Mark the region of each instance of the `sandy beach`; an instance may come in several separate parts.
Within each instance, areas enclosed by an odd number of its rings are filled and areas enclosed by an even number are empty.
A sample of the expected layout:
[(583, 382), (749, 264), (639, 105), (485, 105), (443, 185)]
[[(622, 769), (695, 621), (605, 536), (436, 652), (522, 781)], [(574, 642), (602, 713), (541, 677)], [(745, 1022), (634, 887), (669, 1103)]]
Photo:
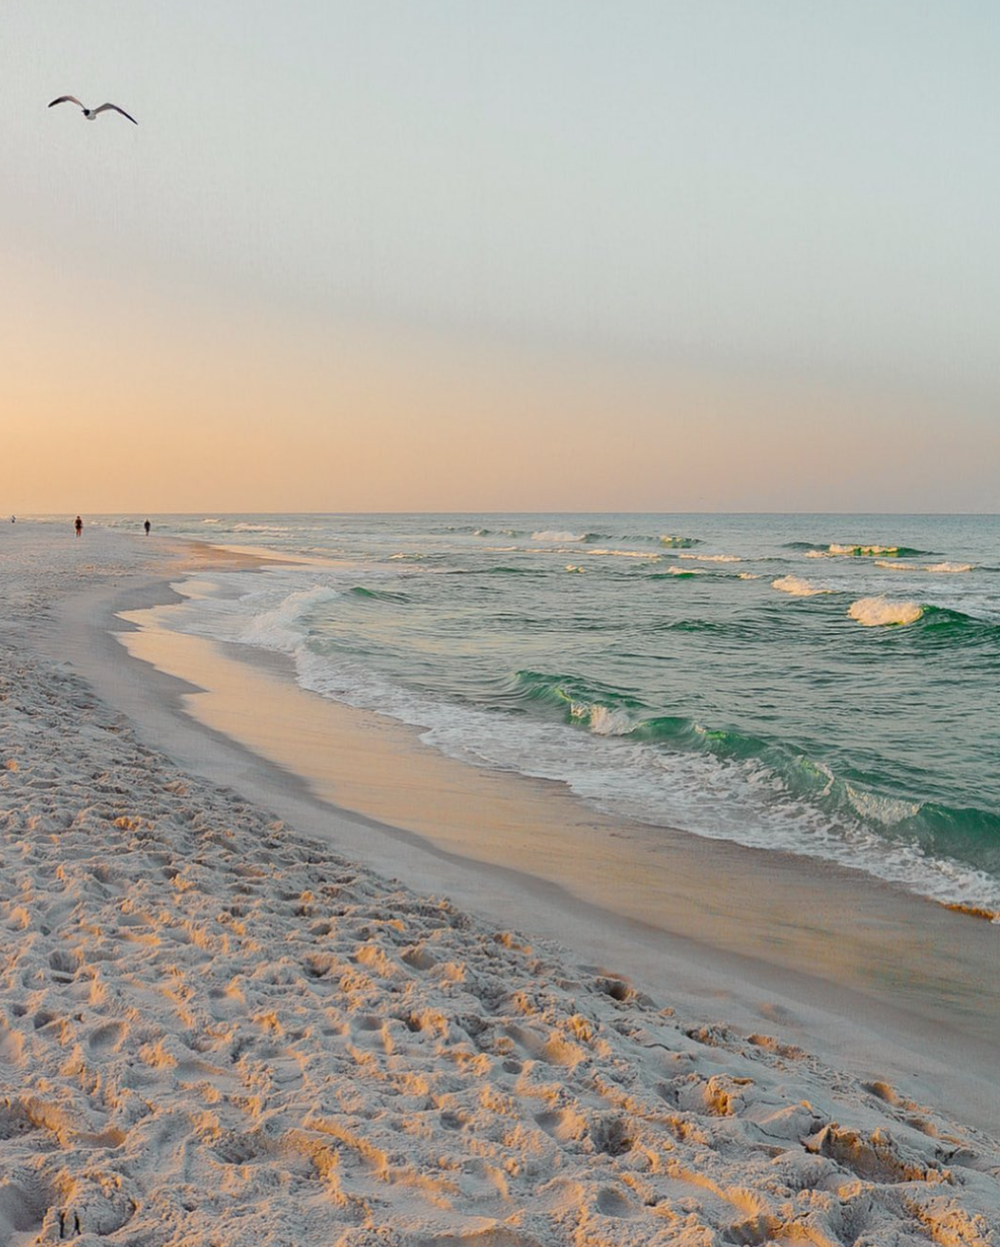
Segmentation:
[(0, 542), (0, 785), (0, 973), (0, 1241), (12, 1247), (66, 1241), (206, 1247), (477, 1244), (487, 1247), (618, 1244), (982, 1245), (1000, 1242), (997, 928), (840, 868), (682, 835), (652, 843), (646, 829), (595, 816), (557, 786), (450, 763), (421, 744), (416, 732), (294, 689), (278, 669), (157, 627), (180, 582), (247, 556), (91, 528), (77, 542), (68, 528), (17, 523)]

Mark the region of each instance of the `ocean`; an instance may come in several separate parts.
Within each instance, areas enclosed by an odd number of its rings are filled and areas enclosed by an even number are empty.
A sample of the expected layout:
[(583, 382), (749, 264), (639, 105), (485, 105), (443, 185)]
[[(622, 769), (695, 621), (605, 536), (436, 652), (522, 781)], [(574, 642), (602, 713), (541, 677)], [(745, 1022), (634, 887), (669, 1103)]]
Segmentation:
[[(585, 802), (607, 813), (709, 837), (840, 862), (941, 901), (1000, 915), (1000, 516), (615, 514), (325, 515), (153, 516), (153, 532), (295, 557), (293, 564), (197, 577), (168, 622), (180, 632), (289, 654), (298, 683), (317, 694), (418, 725), (427, 744), (469, 764), (562, 781)], [(100, 517), (87, 521), (139, 529), (143, 517)]]

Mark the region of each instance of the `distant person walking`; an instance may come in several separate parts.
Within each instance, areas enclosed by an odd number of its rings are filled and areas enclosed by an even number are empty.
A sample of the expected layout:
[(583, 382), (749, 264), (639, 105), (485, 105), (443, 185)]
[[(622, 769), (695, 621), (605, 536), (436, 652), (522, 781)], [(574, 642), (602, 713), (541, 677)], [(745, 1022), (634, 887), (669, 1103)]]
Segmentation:
[(78, 515), (75, 520), (74, 525), (77, 538), (81, 536), (83, 525), (82, 518)]
[(150, 532), (151, 528), (151, 522), (147, 518), (144, 523), (145, 534), (148, 536)]

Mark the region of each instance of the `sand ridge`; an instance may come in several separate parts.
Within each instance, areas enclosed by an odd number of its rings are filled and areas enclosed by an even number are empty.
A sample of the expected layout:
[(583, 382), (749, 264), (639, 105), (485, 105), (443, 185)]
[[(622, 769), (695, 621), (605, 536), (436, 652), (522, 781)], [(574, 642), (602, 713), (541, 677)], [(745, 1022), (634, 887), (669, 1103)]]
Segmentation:
[[(53, 561), (37, 576), (9, 561), (8, 631), (0, 657), (0, 1236), (11, 1247), (72, 1241), (182, 1247), (421, 1245), (676, 1244), (686, 1247), (805, 1242), (860, 1247), (997, 1243), (1000, 1220), (1000, 1146), (904, 1096), (887, 1083), (858, 1081), (770, 1034), (687, 1018), (606, 969), (580, 967), (527, 933), (490, 926), (451, 904), (365, 870), (243, 800), (236, 791), (191, 778), (137, 740), (127, 719), (100, 701), (74, 671), (29, 653), (22, 632), (71, 574)], [(121, 575), (138, 555), (127, 553), (72, 575)]]

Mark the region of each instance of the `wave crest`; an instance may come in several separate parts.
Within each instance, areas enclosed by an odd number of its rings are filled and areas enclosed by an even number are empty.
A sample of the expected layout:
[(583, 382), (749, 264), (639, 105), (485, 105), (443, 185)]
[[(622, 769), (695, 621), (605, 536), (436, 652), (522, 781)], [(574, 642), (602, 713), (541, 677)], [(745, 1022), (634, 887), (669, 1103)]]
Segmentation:
[(306, 631), (302, 624), (304, 617), (316, 607), (335, 601), (343, 596), (340, 591), (331, 587), (314, 585), (288, 594), (274, 607), (249, 618), (239, 638), (242, 642), (289, 653), (294, 652), (303, 641)]
[(885, 545), (874, 543), (823, 543), (803, 541), (786, 542), (784, 548), (802, 552), (808, 557), (820, 558), (825, 557), (849, 557), (872, 558), (886, 557), (897, 558), (909, 558), (925, 556), (930, 552), (898, 545)]
[(573, 533), (568, 531), (554, 530), (543, 530), (531, 533), (531, 539), (535, 541), (562, 542), (586, 542), (591, 535), (587, 533)]
[(793, 575), (786, 575), (772, 581), (772, 587), (783, 592), (796, 596), (812, 596), (830, 593), (832, 590), (817, 587), (807, 580)]
[(883, 597), (870, 597), (857, 600), (849, 606), (848, 615), (864, 626), (906, 625), (914, 622), (920, 618), (923, 613), (923, 606), (913, 601), (901, 602), (888, 600)]
[(894, 570), (917, 571), (940, 574), (950, 574), (970, 572), (974, 569), (974, 564), (945, 561), (936, 564), (926, 565), (915, 565), (911, 563), (877, 559), (875, 565), (881, 568)]

